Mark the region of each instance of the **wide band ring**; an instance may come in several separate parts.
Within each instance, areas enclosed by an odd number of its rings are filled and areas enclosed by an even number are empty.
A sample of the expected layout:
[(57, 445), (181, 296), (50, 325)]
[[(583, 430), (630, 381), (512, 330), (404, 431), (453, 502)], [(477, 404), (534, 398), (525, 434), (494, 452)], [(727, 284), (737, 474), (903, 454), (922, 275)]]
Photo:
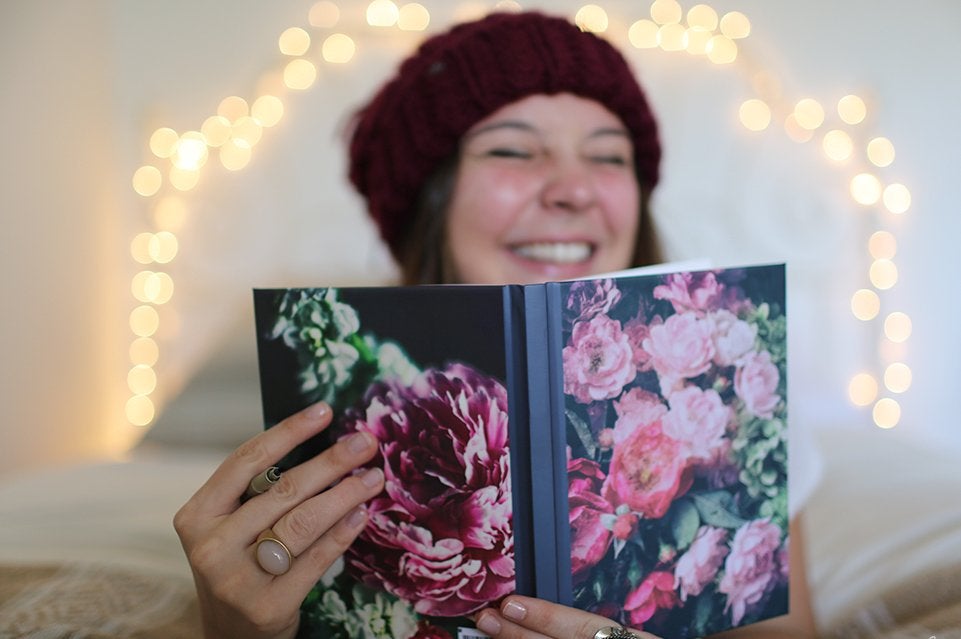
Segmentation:
[(638, 635), (622, 627), (616, 626), (610, 626), (599, 629), (594, 635), (593, 639), (641, 639)]
[(293, 556), (288, 548), (276, 535), (272, 529), (267, 529), (258, 537), (255, 552), (258, 564), (265, 572), (277, 576), (282, 575), (289, 571), (292, 564)]

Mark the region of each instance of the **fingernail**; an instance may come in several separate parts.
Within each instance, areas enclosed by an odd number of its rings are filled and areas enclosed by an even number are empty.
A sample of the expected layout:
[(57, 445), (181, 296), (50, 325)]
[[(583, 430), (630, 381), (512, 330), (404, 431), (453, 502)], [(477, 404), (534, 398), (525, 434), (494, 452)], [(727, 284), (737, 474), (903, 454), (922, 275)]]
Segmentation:
[(366, 510), (362, 507), (356, 507), (348, 516), (346, 522), (349, 527), (354, 528), (358, 527), (366, 520)]
[(478, 629), (487, 634), (492, 636), (497, 635), (500, 631), (502, 626), (498, 619), (492, 613), (486, 612), (488, 613), (482, 613), (476, 623)]
[(378, 468), (370, 468), (361, 477), (362, 483), (366, 486), (372, 488), (378, 485), (382, 482), (384, 476), (382, 470)]
[(324, 419), (328, 416), (331, 411), (330, 406), (324, 402), (319, 402), (310, 407), (308, 411), (311, 418), (319, 420)]
[(527, 613), (526, 607), (515, 601), (511, 600), (502, 605), (502, 612), (504, 616), (510, 619), (518, 621), (523, 620)]
[(348, 448), (350, 452), (357, 454), (363, 452), (369, 448), (372, 442), (372, 438), (367, 432), (358, 432), (352, 435), (351, 435), (348, 441)]

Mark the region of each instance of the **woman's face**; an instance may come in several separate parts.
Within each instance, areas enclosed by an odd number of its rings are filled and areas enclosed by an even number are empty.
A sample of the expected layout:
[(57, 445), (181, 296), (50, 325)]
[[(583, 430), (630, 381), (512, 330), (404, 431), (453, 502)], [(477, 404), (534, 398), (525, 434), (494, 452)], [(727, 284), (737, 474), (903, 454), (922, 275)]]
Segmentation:
[(454, 270), (455, 281), (479, 284), (527, 283), (573, 278), (623, 269), (630, 265), (639, 223), (639, 188), (635, 177), (632, 141), (620, 119), (595, 101), (568, 94), (530, 96), (503, 107), (475, 125), (462, 140), (457, 178), (448, 214), (447, 237), (448, 258)]

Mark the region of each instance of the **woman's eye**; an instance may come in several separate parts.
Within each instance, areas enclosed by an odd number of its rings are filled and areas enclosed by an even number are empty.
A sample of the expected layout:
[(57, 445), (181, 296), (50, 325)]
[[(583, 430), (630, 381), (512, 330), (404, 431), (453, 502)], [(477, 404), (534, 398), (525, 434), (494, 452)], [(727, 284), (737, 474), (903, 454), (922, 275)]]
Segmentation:
[(533, 157), (533, 153), (519, 148), (501, 147), (496, 147), (487, 151), (486, 155), (493, 157), (504, 158), (518, 158), (525, 159)]
[(591, 158), (594, 162), (602, 164), (608, 164), (616, 166), (628, 166), (630, 163), (630, 159), (626, 156), (618, 154), (612, 154), (608, 155), (596, 155)]

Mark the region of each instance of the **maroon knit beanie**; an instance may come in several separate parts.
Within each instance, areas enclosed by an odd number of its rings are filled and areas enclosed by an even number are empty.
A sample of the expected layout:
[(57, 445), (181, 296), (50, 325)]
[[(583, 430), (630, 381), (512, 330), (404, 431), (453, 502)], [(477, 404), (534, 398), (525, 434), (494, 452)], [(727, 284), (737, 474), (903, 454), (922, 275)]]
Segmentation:
[(395, 77), (383, 86), (370, 103), (357, 114), (350, 143), (349, 178), (366, 200), (369, 212), (394, 255), (398, 258), (399, 244), (413, 217), (421, 187), (441, 162), (455, 154), (461, 137), (477, 122), (503, 106), (530, 95), (567, 92), (597, 101), (620, 118), (632, 135), (639, 183), (648, 190), (657, 184), (660, 149), (655, 118), (625, 58), (608, 42), (562, 19), (535, 12), (495, 13), (476, 21), (457, 25), (447, 32), (429, 38), (400, 67)]

